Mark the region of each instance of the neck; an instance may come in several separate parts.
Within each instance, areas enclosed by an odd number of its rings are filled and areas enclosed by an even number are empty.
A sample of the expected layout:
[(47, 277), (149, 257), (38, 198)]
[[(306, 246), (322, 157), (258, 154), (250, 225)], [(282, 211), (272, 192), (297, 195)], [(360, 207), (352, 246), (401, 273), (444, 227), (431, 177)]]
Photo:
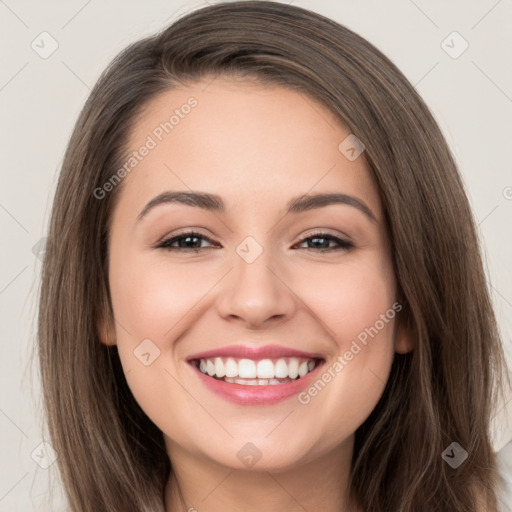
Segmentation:
[(203, 456), (187, 452), (181, 447), (165, 439), (172, 464), (173, 471), (165, 489), (165, 512), (183, 511), (214, 512), (242, 509), (247, 512), (280, 512), (284, 510), (291, 512), (304, 512), (304, 510), (322, 510), (322, 512), (354, 512), (359, 509), (350, 506), (348, 483), (353, 446), (353, 437), (333, 451), (310, 460), (295, 464), (292, 468), (277, 471), (264, 468), (263, 464), (259, 464), (261, 468), (240, 469), (219, 464)]

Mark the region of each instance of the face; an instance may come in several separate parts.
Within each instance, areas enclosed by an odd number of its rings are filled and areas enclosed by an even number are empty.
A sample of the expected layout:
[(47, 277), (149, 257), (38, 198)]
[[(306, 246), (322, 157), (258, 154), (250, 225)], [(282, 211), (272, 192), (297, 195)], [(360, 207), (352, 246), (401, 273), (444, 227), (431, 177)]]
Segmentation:
[(170, 453), (179, 450), (197, 459), (236, 468), (248, 467), (250, 457), (260, 457), (257, 468), (278, 471), (334, 453), (353, 442), (353, 434), (373, 410), (383, 391), (395, 351), (408, 351), (407, 340), (397, 333), (397, 290), (379, 195), (364, 158), (348, 131), (325, 107), (311, 98), (288, 89), (219, 77), (166, 92), (150, 103), (132, 131), (121, 192), (113, 215), (109, 243), (109, 278), (115, 325), (110, 329), (99, 326), (103, 343), (117, 343), (124, 372), (134, 397), (151, 420), (162, 430)]

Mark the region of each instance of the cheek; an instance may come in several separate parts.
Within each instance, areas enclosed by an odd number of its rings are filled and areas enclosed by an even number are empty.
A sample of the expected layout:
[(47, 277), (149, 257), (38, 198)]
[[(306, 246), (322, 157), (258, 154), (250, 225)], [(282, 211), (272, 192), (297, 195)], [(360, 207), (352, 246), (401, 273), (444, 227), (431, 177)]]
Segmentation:
[(111, 270), (110, 280), (112, 300), (116, 317), (128, 332), (140, 337), (153, 339), (160, 345), (164, 344), (170, 337), (170, 331), (184, 318), (192, 311), (194, 307), (215, 283), (218, 279), (214, 272), (202, 273), (195, 270), (192, 265), (183, 265), (182, 269), (175, 265), (171, 267), (165, 260), (149, 260), (141, 256), (134, 256), (129, 260), (127, 259)]
[[(141, 255), (127, 255), (123, 258), (117, 253), (117, 264), (110, 267), (110, 281), (112, 301), (117, 322), (116, 328), (118, 351), (128, 385), (137, 403), (159, 428), (169, 430), (168, 419), (176, 416), (176, 411), (187, 410), (190, 406), (190, 399), (175, 379), (176, 373), (171, 354), (174, 347), (175, 332), (188, 322), (185, 319), (204, 294), (214, 283), (213, 276), (209, 278), (212, 283), (208, 285), (205, 276), (198, 276), (196, 272), (180, 272), (161, 261), (149, 261)], [(144, 362), (145, 354), (149, 354)], [(173, 330), (176, 325), (180, 327)]]
[(352, 340), (379, 321), (378, 326), (385, 338), (391, 338), (392, 334), (389, 322), (382, 326), (380, 320), (382, 315), (393, 306), (395, 299), (395, 282), (394, 275), (389, 266), (382, 263), (377, 257), (366, 261), (357, 261), (344, 265), (326, 265), (322, 268), (309, 269), (307, 273), (297, 273), (294, 286), (322, 324), (327, 332), (336, 342), (339, 352), (343, 352), (348, 349)]
[[(395, 280), (390, 268), (375, 260), (375, 264), (362, 265), (358, 262), (352, 266), (338, 267), (334, 270), (328, 266), (312, 275), (302, 283), (304, 297), (330, 337), (336, 354), (332, 360), (327, 362), (317, 381), (299, 399), (315, 417), (323, 417), (325, 421), (338, 425), (342, 423), (355, 429), (367, 418), (380, 398), (388, 378), (394, 355), (394, 339), (395, 317), (400, 307), (395, 301)], [(311, 288), (311, 282), (315, 282), (317, 286)]]

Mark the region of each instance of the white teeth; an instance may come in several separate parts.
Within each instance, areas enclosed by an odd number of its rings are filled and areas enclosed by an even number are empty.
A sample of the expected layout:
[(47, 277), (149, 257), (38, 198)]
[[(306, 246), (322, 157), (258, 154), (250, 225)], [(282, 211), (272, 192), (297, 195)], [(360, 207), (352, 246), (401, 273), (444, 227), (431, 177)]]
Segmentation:
[(251, 379), (256, 378), (256, 366), (255, 361), (248, 359), (241, 359), (238, 364), (239, 368), (238, 374), (240, 378)]
[[(229, 378), (237, 377), (238, 375), (238, 365), (236, 361), (232, 358), (228, 358), (225, 365), (225, 376)], [(199, 370), (204, 371), (202, 370), (201, 369), (201, 365)], [(201, 362), (203, 361), (202, 359)]]
[(206, 365), (206, 370), (209, 376), (214, 376), (216, 371), (214, 363), (210, 360), (207, 360)]
[(215, 372), (216, 376), (220, 378), (224, 376), (225, 376), (225, 369), (224, 364), (221, 358), (217, 357), (216, 359), (215, 357)]
[(288, 377), (288, 366), (285, 360), (284, 359), (280, 359), (276, 362), (275, 367), (275, 377), (278, 378), (284, 378)]
[(298, 369), (298, 373), (300, 377), (304, 377), (308, 372), (308, 363), (309, 362), (305, 361), (300, 364)]
[(316, 364), (316, 360), (293, 357), (274, 360), (268, 358), (257, 361), (245, 358), (241, 359), (216, 357), (211, 359), (203, 359), (199, 360), (199, 370), (203, 373), (216, 378), (225, 380), (226, 382), (250, 385), (272, 385), (279, 384), (300, 378), (305, 376), (315, 368)]
[(274, 365), (270, 359), (260, 360), (257, 364), (257, 378), (267, 379), (274, 378), (275, 374)]
[(293, 358), (292, 358), (288, 364), (288, 375), (291, 379), (295, 379), (298, 375), (299, 363), (297, 359)]
[(276, 385), (281, 384), (284, 382), (291, 382), (292, 380), (288, 378), (284, 381), (280, 381), (277, 379), (252, 379), (230, 378), (226, 377), (224, 380), (229, 383), (233, 383), (245, 385), (250, 385), (254, 386), (259, 385)]

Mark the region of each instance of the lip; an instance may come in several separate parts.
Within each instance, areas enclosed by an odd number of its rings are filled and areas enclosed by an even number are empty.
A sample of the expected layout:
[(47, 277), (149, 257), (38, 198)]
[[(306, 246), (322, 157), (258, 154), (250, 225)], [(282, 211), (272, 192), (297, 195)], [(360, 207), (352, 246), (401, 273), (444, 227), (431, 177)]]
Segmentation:
[[(190, 365), (199, 378), (210, 391), (233, 403), (244, 405), (271, 405), (287, 399), (299, 393), (304, 389), (308, 387), (317, 379), (321, 368), (326, 361), (323, 355), (312, 353), (308, 353), (275, 345), (257, 348), (239, 345), (194, 354), (187, 359)], [(315, 359), (317, 364), (313, 370), (303, 377), (290, 382), (274, 385), (247, 385), (228, 383), (203, 374), (193, 362), (202, 359), (212, 358), (214, 357), (226, 357), (259, 359), (268, 358), (291, 357), (301, 357)]]
[(204, 374), (197, 368), (191, 365), (198, 376), (208, 389), (231, 402), (242, 405), (271, 405), (280, 402), (297, 394), (312, 384), (318, 377), (319, 371), (325, 362), (323, 360), (318, 362), (317, 366), (305, 376), (294, 381), (275, 385), (247, 385), (227, 383)]
[(245, 358), (257, 360), (266, 358), (273, 359), (281, 357), (298, 357), (316, 359), (325, 359), (324, 355), (317, 353), (309, 353), (286, 347), (275, 345), (269, 345), (261, 347), (254, 347), (247, 345), (232, 345), (195, 354), (186, 358), (189, 363), (194, 360), (218, 357), (222, 357)]

